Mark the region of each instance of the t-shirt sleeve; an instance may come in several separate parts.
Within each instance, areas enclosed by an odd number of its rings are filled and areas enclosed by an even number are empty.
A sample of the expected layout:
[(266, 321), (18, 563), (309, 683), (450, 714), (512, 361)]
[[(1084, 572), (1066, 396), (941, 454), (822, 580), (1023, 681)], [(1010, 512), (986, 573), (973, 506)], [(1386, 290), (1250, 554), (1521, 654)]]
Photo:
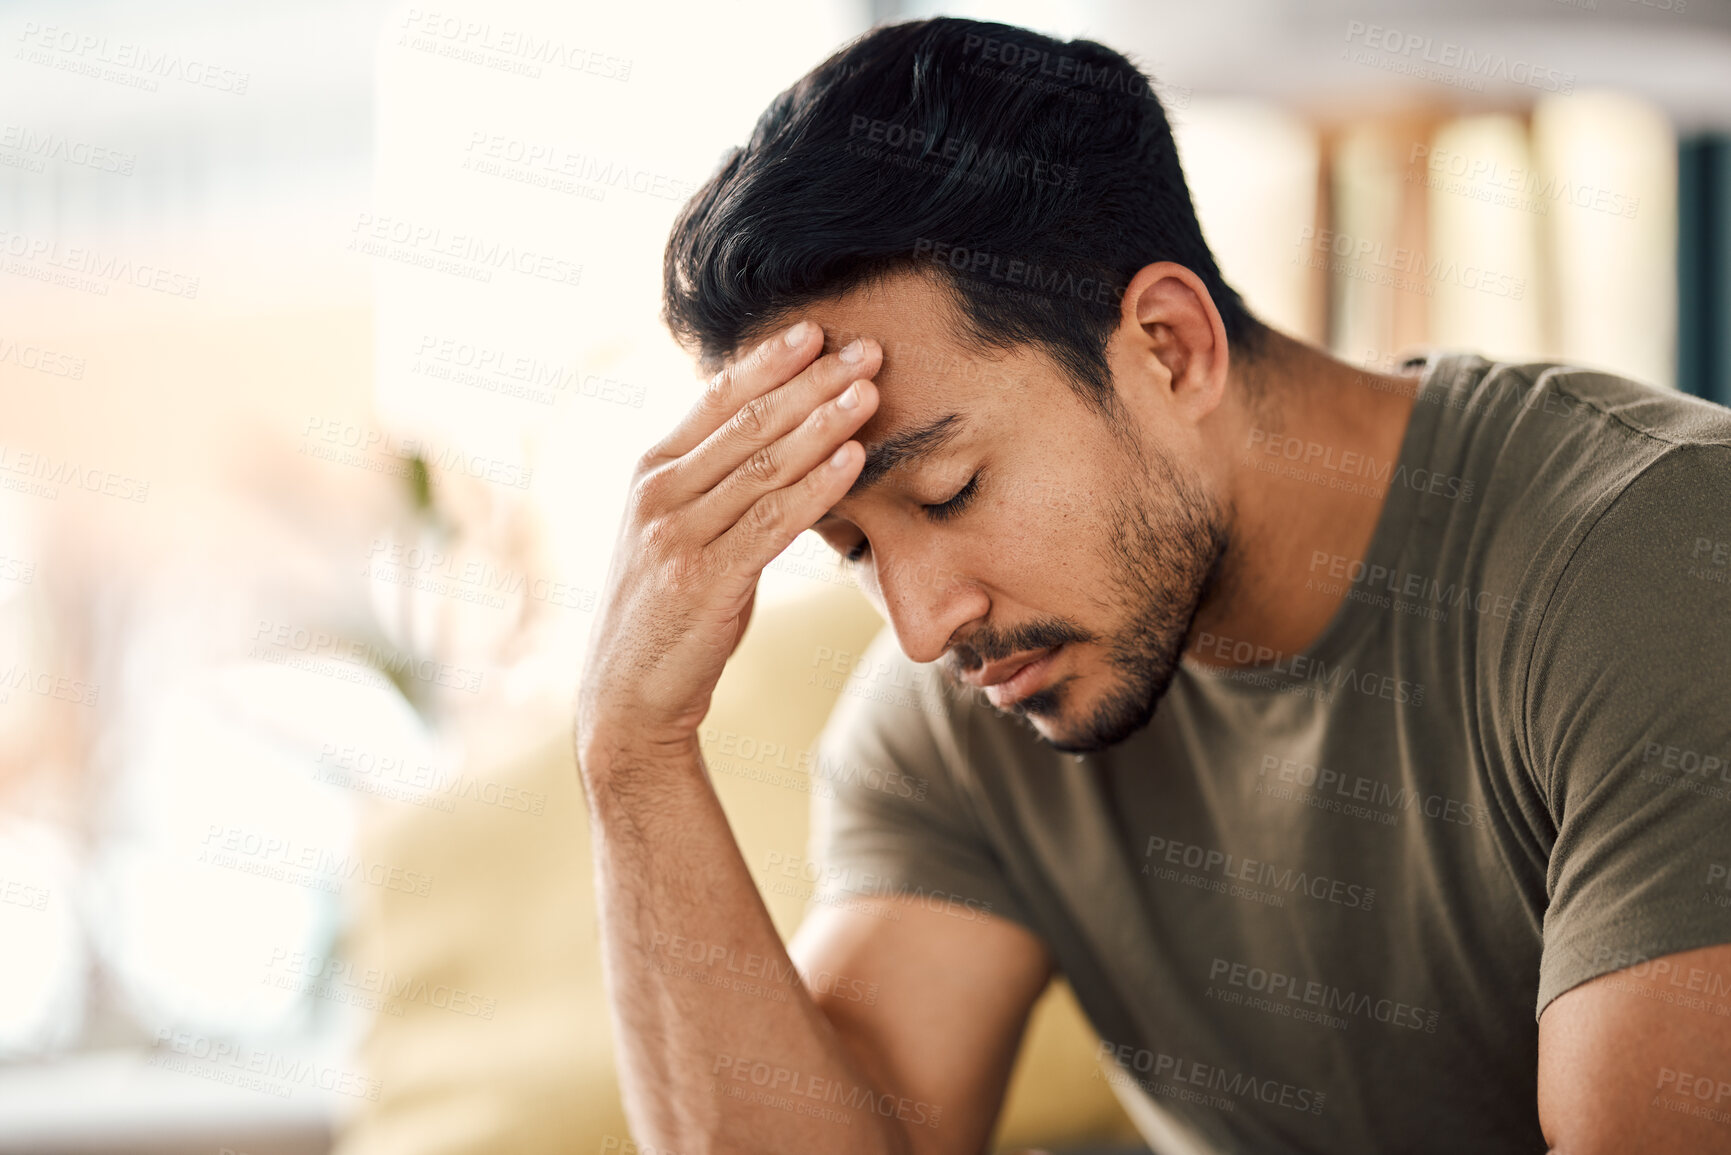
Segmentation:
[(902, 654), (891, 631), (882, 631), (854, 666), (818, 742), (813, 767), (810, 860), (818, 865), (818, 883), (812, 902), (843, 903), (845, 894), (911, 894), (932, 908), (966, 918), (1007, 917), (1035, 930), (989, 839), (973, 799), (954, 773), (955, 741), (948, 740), (954, 708), (937, 667), (914, 663)]
[(1548, 870), (1537, 1014), (1557, 995), (1593, 977), (1667, 954), (1731, 941), (1731, 569), (1731, 446), (1693, 445), (1671, 448), (1625, 488), (1591, 527), (1565, 568), (1538, 627), (1528, 673), (1524, 718), (1531, 757), (1557, 830)]

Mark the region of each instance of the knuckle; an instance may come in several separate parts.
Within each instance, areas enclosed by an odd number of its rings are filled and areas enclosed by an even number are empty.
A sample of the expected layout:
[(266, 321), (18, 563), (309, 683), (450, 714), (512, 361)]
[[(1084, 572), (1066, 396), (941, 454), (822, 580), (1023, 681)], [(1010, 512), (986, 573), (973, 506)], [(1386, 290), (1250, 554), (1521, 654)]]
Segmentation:
[(643, 524), (639, 537), (640, 543), (645, 550), (655, 553), (662, 553), (667, 551), (671, 545), (676, 531), (672, 519), (660, 516), (650, 518)]
[(739, 470), (742, 481), (755, 486), (771, 483), (778, 475), (780, 467), (779, 455), (771, 445), (753, 453), (741, 466)]
[(670, 559), (663, 568), (665, 586), (670, 594), (684, 595), (700, 592), (706, 585), (709, 578), (709, 567), (707, 557), (700, 551), (680, 553)]
[(658, 509), (667, 496), (671, 481), (669, 469), (649, 465), (639, 474), (633, 490), (636, 508), (642, 511), (650, 511)]
[(719, 410), (725, 405), (727, 398), (732, 391), (734, 376), (734, 368), (728, 365), (710, 378), (699, 401), (700, 406), (707, 412), (713, 412)]
[(733, 420), (738, 434), (746, 438), (754, 439), (762, 436), (770, 426), (769, 406), (765, 400), (757, 399), (742, 407)]
[(746, 530), (753, 534), (765, 533), (776, 529), (782, 520), (784, 502), (778, 493), (771, 493), (754, 503), (742, 518)]
[(827, 435), (831, 429), (842, 423), (848, 415), (843, 411), (838, 410), (833, 402), (819, 405), (813, 412), (808, 420), (808, 427), (812, 434)]

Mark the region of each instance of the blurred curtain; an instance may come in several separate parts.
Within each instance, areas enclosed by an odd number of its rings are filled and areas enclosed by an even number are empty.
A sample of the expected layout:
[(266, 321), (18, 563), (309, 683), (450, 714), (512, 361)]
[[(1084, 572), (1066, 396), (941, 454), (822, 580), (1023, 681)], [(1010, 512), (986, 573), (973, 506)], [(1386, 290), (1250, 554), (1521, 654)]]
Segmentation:
[(1679, 387), (1723, 405), (1731, 405), (1731, 135), (1707, 132), (1684, 139), (1678, 147), (1679, 216), (1677, 238), (1679, 314), (1678, 337)]

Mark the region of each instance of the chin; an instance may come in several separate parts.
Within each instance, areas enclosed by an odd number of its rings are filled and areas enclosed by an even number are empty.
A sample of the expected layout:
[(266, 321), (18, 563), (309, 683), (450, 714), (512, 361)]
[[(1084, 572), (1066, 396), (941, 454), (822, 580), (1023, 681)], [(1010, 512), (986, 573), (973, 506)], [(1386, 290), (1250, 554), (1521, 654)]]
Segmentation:
[(1082, 754), (1100, 751), (1119, 744), (1149, 725), (1170, 679), (1156, 686), (1122, 682), (1090, 702), (1083, 688), (1088, 680), (1071, 675), (1018, 700), (1002, 712), (1017, 717), (1048, 745), (1061, 752)]

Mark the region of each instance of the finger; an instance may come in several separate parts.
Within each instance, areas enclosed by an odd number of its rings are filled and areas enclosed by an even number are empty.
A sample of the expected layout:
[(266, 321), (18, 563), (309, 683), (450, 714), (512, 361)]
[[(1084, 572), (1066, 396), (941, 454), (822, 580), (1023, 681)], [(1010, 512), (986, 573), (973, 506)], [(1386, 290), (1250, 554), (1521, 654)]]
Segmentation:
[(801, 321), (775, 333), (711, 377), (700, 397), (678, 424), (646, 454), (645, 458), (679, 458), (694, 449), (748, 402), (795, 376), (822, 351), (822, 329), (813, 322)]
[(690, 507), (690, 523), (698, 541), (708, 543), (726, 533), (764, 494), (791, 485), (807, 475), (862, 426), (876, 410), (880, 397), (874, 382), (860, 378), (822, 404), (781, 438), (755, 451), (711, 489), (697, 498)]
[(710, 491), (751, 456), (793, 430), (815, 410), (839, 394), (854, 380), (873, 376), (881, 365), (882, 350), (876, 341), (863, 338), (817, 360), (786, 383), (750, 401), (669, 469), (672, 489), (693, 498)]
[(717, 571), (728, 584), (754, 581), (764, 568), (847, 492), (864, 463), (864, 448), (851, 438), (794, 484), (773, 490), (757, 500), (726, 533), (704, 549), (714, 560)]

